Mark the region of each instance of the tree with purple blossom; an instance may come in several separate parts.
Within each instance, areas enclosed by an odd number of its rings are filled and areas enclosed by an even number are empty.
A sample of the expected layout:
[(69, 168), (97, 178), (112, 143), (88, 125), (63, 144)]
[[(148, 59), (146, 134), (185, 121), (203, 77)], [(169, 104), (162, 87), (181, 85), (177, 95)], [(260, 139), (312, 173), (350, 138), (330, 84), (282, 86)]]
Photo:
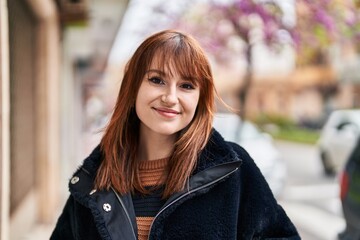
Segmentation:
[[(356, 0), (296, 0), (289, 1), (271, 0), (233, 0), (225, 1), (213, 0), (211, 1), (200, 1), (190, 4), (185, 4), (186, 8), (170, 15), (174, 27), (186, 30), (196, 36), (210, 53), (223, 65), (232, 60), (234, 56), (243, 56), (247, 61), (246, 74), (241, 78), (242, 85), (238, 92), (241, 114), (244, 118), (247, 95), (253, 79), (253, 48), (258, 43), (266, 43), (270, 50), (278, 51), (284, 46), (292, 44), (297, 51), (298, 55), (297, 62), (299, 66), (309, 64), (323, 64), (328, 47), (335, 43), (357, 43), (360, 39), (360, 16)], [(283, 2), (293, 3), (293, 21), (286, 18), (287, 10), (282, 7)], [(166, 4), (156, 9), (165, 12)]]
[(297, 0), (297, 23), (291, 30), (292, 37), (294, 41), (298, 54), (298, 65), (313, 64), (322, 64), (328, 48), (334, 44), (358, 44), (360, 37), (360, 13), (355, 0), (346, 0), (342, 1), (336, 0), (320, 0), (316, 1), (306, 0)]
[(174, 21), (174, 26), (180, 29), (184, 29), (196, 36), (220, 64), (226, 64), (234, 59), (234, 57), (244, 56), (247, 64), (245, 76), (241, 78), (242, 82), (241, 87), (237, 93), (241, 110), (240, 115), (245, 117), (245, 106), (247, 94), (253, 78), (253, 49), (254, 45), (260, 42), (265, 42), (272, 50), (279, 50), (290, 39), (290, 35), (284, 38), (284, 29), (289, 29), (289, 27), (283, 19), (283, 13), (281, 8), (273, 1), (268, 1), (260, 3), (252, 0), (238, 0), (229, 2), (203, 2), (195, 6), (184, 14), (176, 21)]

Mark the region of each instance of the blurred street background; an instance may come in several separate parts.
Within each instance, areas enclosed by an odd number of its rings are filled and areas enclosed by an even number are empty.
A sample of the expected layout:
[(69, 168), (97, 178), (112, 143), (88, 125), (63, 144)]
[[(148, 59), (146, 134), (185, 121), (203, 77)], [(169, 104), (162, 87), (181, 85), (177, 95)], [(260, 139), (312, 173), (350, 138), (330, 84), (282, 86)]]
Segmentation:
[[(342, 109), (359, 109), (360, 102), (360, 0), (199, 0), (147, 0), (0, 0), (0, 64), (1, 100), (0, 219), (0, 240), (48, 239), (68, 195), (67, 181), (83, 160), (99, 142), (116, 100), (125, 64), (139, 44), (149, 35), (160, 30), (174, 28), (193, 34), (205, 49), (212, 65), (218, 93), (227, 104), (240, 110), (239, 117), (254, 124), (264, 138), (278, 152), (273, 161), (282, 166), (279, 172), (270, 170), (268, 181), (282, 179), (276, 189), (276, 197), (294, 223), (304, 240), (334, 240), (345, 228), (345, 220), (342, 210), (340, 196), (340, 178), (348, 153), (331, 163), (322, 143), (324, 127), (334, 111)], [(360, 133), (359, 129), (346, 134), (345, 145), (352, 147)], [(256, 156), (261, 153), (265, 154), (265, 148), (254, 146), (257, 152), (251, 153), (257, 163)], [(224, 111), (223, 106), (218, 103), (218, 111)]]

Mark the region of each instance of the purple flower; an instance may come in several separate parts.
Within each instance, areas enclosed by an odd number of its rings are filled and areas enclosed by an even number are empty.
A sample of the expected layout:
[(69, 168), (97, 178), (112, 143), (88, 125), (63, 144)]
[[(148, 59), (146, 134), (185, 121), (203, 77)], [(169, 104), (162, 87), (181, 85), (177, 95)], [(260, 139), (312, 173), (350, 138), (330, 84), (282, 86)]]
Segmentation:
[(314, 17), (316, 21), (317, 22), (324, 26), (328, 32), (333, 33), (336, 31), (336, 26), (334, 20), (322, 9), (317, 9)]

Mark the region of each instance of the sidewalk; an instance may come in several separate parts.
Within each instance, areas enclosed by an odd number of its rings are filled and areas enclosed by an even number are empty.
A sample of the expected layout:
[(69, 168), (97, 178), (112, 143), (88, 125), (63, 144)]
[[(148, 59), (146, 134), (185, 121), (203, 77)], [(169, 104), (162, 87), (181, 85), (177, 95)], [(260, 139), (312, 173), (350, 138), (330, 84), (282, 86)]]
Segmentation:
[(41, 224), (34, 226), (33, 230), (26, 235), (23, 239), (24, 240), (48, 240), (54, 228), (55, 223), (51, 224)]
[[(58, 212), (54, 217), (53, 222), (48, 224), (38, 224), (32, 227), (31, 231), (26, 234), (21, 240), (48, 240), (55, 226), (57, 220), (60, 215), (62, 210), (63, 204), (60, 204), (59, 209), (53, 210), (57, 212)], [(91, 131), (93, 132), (84, 132), (82, 138), (82, 149), (79, 153), (80, 158), (84, 158), (88, 156), (88, 154), (90, 154), (94, 147), (95, 147), (99, 144), (101, 137), (101, 133), (100, 133), (96, 131)], [(81, 163), (83, 159), (77, 159), (78, 162), (79, 160), (79, 164)]]
[[(37, 224), (32, 227), (31, 231), (26, 234), (21, 240), (48, 240), (55, 226), (57, 220), (60, 215), (62, 210), (63, 204), (60, 204), (59, 209), (54, 210), (57, 212), (54, 216), (52, 223), (46, 224)], [(83, 133), (82, 142), (82, 151), (80, 151), (78, 155), (82, 158), (84, 158), (88, 156), (88, 155), (99, 142), (100, 140), (100, 135), (95, 133), (85, 133), (87, 132)], [(83, 159), (77, 159), (78, 162), (81, 163)], [(64, 202), (65, 204), (65, 199)]]

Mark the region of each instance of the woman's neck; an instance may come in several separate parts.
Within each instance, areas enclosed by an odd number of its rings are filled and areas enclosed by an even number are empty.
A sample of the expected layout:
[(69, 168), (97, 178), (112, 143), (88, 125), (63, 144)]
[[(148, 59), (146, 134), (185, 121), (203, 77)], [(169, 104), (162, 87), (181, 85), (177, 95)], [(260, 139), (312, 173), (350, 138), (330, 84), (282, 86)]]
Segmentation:
[(174, 145), (176, 140), (176, 135), (163, 135), (159, 134), (149, 131), (140, 130), (139, 145), (138, 152), (138, 156), (139, 160), (154, 160), (169, 157), (174, 149)]

